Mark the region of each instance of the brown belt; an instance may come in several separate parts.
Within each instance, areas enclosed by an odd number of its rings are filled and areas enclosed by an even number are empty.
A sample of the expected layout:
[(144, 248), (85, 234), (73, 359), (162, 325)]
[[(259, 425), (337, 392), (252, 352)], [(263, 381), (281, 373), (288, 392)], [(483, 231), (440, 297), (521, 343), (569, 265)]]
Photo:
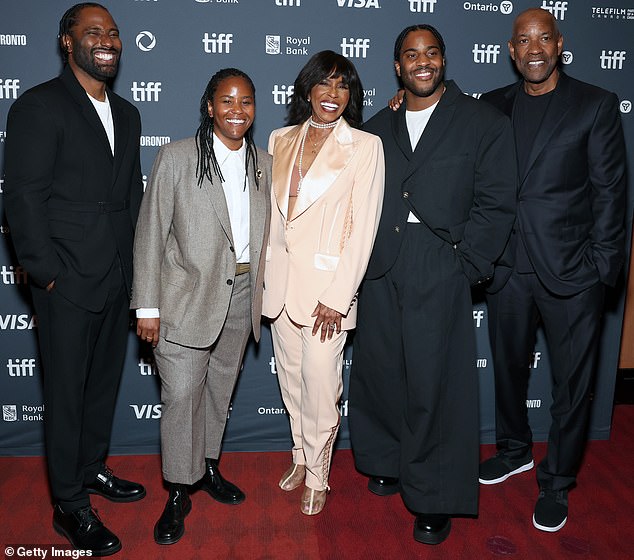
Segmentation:
[(250, 272), (250, 264), (248, 263), (236, 263), (236, 275), (241, 275)]

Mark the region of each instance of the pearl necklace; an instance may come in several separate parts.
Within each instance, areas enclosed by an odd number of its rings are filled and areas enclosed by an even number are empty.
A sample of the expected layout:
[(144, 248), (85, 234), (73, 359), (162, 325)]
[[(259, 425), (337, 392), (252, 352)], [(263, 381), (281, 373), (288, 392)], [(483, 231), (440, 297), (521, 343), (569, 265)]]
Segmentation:
[(301, 193), (300, 192), (301, 188), (304, 178), (302, 171), (302, 167), (305, 144), (308, 133), (310, 126), (319, 129), (331, 129), (335, 127), (338, 123), (341, 117), (330, 123), (317, 123), (310, 116), (309, 121), (309, 126), (306, 126), (301, 142), (298, 166), (299, 176), (299, 182), (297, 188), (297, 194)]

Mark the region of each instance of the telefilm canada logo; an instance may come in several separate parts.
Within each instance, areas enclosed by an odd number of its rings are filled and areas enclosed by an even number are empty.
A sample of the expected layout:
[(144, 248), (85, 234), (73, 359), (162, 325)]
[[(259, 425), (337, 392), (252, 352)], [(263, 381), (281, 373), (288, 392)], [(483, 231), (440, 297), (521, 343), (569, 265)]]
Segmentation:
[(591, 17), (594, 19), (603, 19), (629, 21), (634, 21), (634, 8), (613, 7), (599, 6), (591, 6)]

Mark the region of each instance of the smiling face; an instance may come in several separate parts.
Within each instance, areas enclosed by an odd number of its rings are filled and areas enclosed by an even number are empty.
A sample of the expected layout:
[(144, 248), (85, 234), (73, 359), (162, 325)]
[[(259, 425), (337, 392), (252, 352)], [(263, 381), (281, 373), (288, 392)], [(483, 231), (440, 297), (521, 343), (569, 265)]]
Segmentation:
[(226, 78), (219, 83), (212, 99), (207, 103), (209, 116), (214, 119), (214, 133), (230, 150), (237, 150), (242, 146), (243, 138), (253, 123), (255, 115), (255, 102), (254, 93), (248, 81), (241, 76), (232, 76)]
[(395, 62), (396, 73), (401, 79), (406, 92), (407, 105), (409, 110), (419, 110), (433, 105), (440, 97), (444, 89), (443, 85), (445, 62), (438, 40), (429, 30), (414, 30), (407, 34), (402, 45), (399, 56), (399, 60)]
[(79, 12), (76, 23), (67, 35), (62, 38), (63, 45), (68, 55), (68, 61), (75, 74), (83, 75), (103, 83), (116, 75), (122, 47), (118, 29), (109, 12), (104, 9), (96, 7), (86, 7)]
[(312, 111), (312, 117), (315, 122), (322, 123), (331, 123), (340, 117), (347, 107), (350, 97), (349, 87), (343, 80), (342, 75), (336, 78), (329, 77), (322, 80), (311, 88), (309, 99)]
[(555, 88), (560, 73), (557, 68), (558, 60), (563, 48), (563, 38), (557, 28), (555, 20), (551, 14), (541, 9), (531, 9), (519, 15), (515, 21), (513, 29), (513, 35), (508, 44), (510, 55), (515, 63), (517, 69), (524, 78), (526, 91), (535, 95), (547, 93)]

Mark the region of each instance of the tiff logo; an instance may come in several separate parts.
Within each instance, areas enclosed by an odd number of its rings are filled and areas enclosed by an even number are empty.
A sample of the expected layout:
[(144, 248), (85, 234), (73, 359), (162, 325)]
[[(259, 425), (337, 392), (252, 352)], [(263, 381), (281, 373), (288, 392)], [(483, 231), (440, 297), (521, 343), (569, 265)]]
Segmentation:
[(562, 20), (562, 22), (565, 18), (565, 12), (567, 11), (568, 1), (543, 0), (541, 8), (551, 13), (555, 19)]
[(20, 80), (16, 79), (6, 78), (8, 79), (0, 79), (0, 99), (17, 99), (18, 95), (17, 93), (20, 88), (19, 84)]
[(155, 364), (152, 361), (148, 362), (143, 359), (142, 358), (138, 364), (141, 376), (149, 376), (156, 375), (157, 372)]
[(434, 13), (434, 7), (438, 0), (409, 0), (409, 5), (410, 11), (414, 13)]
[(473, 318), (476, 324), (476, 328), (480, 328), (481, 326), (482, 321), (484, 317), (484, 311), (482, 310), (473, 310)]
[(8, 266), (4, 265), (0, 271), (0, 276), (2, 279), (2, 283), (6, 285), (21, 284), (27, 284), (27, 273), (22, 266), (18, 266), (14, 267), (13, 265)]
[(204, 48), (204, 52), (215, 54), (230, 53), (231, 47), (230, 47), (233, 42), (233, 34), (229, 33), (212, 33), (211, 36), (206, 32), (202, 41)]
[(301, 6), (301, 0), (275, 0), (275, 5), (278, 6), (292, 7), (293, 6)]
[(529, 364), (529, 368), (535, 369), (538, 367), (538, 363), (541, 359), (541, 352), (533, 352), (532, 360)]
[(137, 102), (158, 102), (162, 83), (160, 82), (140, 82), (134, 81), (131, 90), (133, 96), (133, 100)]
[(343, 37), (341, 45), (342, 53), (341, 51), (342, 56), (350, 58), (366, 58), (370, 43), (370, 39), (366, 38), (356, 38), (358, 39), (350, 38), (349, 40)]
[(498, 56), (500, 53), (501, 46), (499, 45), (488, 44), (490, 45), (481, 44), (479, 47), (476, 42), (472, 51), (473, 53), (473, 59), (475, 63), (484, 63), (488, 64), (493, 63), (497, 63)]
[(288, 86), (284, 85), (280, 86), (276, 84), (275, 85), (272, 91), (273, 99), (274, 104), (279, 105), (285, 105), (289, 103), (293, 94), (294, 89), (294, 85), (290, 85)]
[(601, 69), (620, 70), (623, 68), (623, 63), (626, 58), (626, 51), (608, 51), (602, 50), (600, 57), (600, 65)]
[(35, 365), (35, 358), (25, 358), (23, 359), (9, 359), (7, 363), (7, 367), (9, 376), (14, 377), (33, 377), (34, 373)]

